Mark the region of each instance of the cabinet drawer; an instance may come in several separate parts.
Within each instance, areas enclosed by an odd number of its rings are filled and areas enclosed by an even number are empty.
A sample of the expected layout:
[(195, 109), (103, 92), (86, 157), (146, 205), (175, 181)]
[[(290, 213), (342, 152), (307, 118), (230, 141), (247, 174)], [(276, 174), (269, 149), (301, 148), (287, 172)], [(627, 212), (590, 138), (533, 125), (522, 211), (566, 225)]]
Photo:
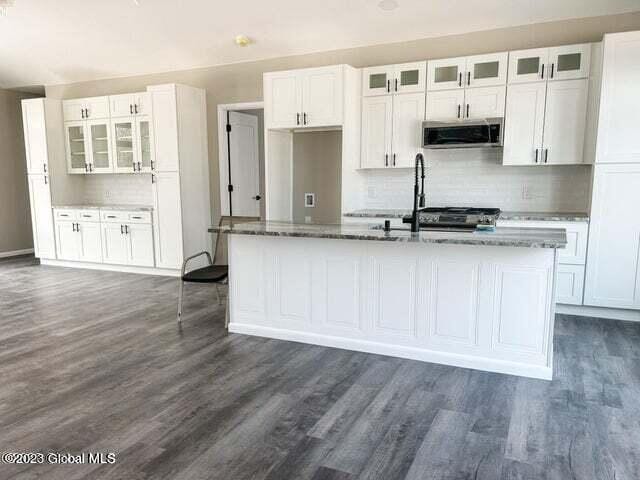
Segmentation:
[(566, 230), (567, 244), (564, 249), (559, 249), (559, 263), (563, 264), (584, 265), (586, 261), (586, 253), (588, 234), (588, 223), (584, 222), (568, 222), (546, 221), (523, 221), (499, 220), (497, 224), (500, 227), (533, 228), (557, 228)]
[(151, 223), (151, 212), (145, 211), (140, 211), (138, 212), (127, 212), (127, 221), (130, 223)]
[(89, 222), (99, 222), (100, 220), (100, 212), (97, 210), (82, 210), (78, 212), (78, 220)]
[(575, 305), (583, 305), (583, 299), (585, 268), (583, 265), (570, 265), (560, 264), (558, 266), (556, 282), (556, 303)]
[(101, 210), (101, 218), (102, 222), (109, 223), (126, 223), (128, 220), (128, 216), (129, 212), (123, 211), (115, 211)]
[(54, 217), (56, 221), (63, 221), (67, 220), (71, 221), (74, 220), (78, 220), (79, 216), (79, 211), (71, 209), (54, 209)]

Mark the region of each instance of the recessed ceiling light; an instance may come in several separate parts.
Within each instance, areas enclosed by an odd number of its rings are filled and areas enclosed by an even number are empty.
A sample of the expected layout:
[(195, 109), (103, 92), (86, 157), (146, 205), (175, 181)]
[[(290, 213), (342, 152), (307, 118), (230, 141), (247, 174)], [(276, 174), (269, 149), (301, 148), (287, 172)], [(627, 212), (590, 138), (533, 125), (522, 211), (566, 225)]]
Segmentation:
[(251, 39), (244, 35), (237, 35), (235, 38), (235, 42), (237, 46), (245, 47), (252, 43)]
[(395, 0), (381, 0), (378, 4), (379, 8), (385, 11), (391, 11), (396, 9), (399, 5), (397, 1)]

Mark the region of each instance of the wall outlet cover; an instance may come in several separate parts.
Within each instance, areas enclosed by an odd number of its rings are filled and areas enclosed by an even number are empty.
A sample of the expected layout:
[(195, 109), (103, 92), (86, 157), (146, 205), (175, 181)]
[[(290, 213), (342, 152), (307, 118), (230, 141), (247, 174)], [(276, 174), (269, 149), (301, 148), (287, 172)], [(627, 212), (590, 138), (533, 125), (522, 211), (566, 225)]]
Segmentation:
[(305, 207), (308, 208), (314, 208), (315, 206), (315, 193), (305, 193), (304, 196)]

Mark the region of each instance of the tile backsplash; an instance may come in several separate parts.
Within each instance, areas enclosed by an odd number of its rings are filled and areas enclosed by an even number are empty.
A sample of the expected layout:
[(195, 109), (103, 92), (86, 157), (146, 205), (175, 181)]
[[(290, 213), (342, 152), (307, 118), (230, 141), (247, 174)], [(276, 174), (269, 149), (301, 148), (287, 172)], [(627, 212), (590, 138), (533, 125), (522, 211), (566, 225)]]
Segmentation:
[[(501, 165), (501, 153), (497, 150), (443, 150), (439, 151), (427, 151), (425, 157), (426, 169), (425, 190), (428, 206), (463, 206), (496, 207), (506, 210), (529, 211), (558, 211), (587, 212), (589, 207), (591, 167), (587, 165), (514, 167)], [(362, 200), (363, 208), (413, 208), (413, 169), (363, 170), (365, 189)]]
[(139, 205), (153, 205), (153, 198), (151, 180), (151, 174), (129, 175), (105, 174), (103, 175), (86, 175), (83, 187), (83, 202), (87, 204)]

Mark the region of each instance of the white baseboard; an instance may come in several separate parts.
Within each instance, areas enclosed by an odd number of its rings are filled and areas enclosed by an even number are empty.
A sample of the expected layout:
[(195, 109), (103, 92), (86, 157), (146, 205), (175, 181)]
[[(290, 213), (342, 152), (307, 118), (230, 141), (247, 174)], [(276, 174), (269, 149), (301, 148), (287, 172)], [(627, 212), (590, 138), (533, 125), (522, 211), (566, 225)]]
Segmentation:
[(581, 306), (560, 304), (556, 304), (556, 313), (582, 316), (586, 316), (609, 319), (640, 322), (640, 311), (636, 310), (618, 309), (603, 307)]
[(479, 370), (527, 377), (546, 380), (552, 380), (552, 367), (524, 364), (496, 359), (483, 358), (474, 356), (434, 351), (426, 349), (396, 345), (392, 345), (369, 341), (275, 328), (231, 322), (229, 326), (229, 332), (251, 335), (310, 344), (389, 356)]
[(0, 258), (6, 258), (25, 255), (34, 253), (34, 248), (29, 248), (31, 249), (25, 249), (12, 251), (0, 252)]
[(127, 273), (133, 273), (149, 275), (154, 275), (175, 277), (179, 277), (181, 273), (180, 270), (165, 269), (149, 267), (141, 267), (121, 265), (116, 265), (95, 263), (45, 259), (41, 259), (40, 262), (42, 265), (75, 268), (99, 270), (106, 271), (113, 271)]

